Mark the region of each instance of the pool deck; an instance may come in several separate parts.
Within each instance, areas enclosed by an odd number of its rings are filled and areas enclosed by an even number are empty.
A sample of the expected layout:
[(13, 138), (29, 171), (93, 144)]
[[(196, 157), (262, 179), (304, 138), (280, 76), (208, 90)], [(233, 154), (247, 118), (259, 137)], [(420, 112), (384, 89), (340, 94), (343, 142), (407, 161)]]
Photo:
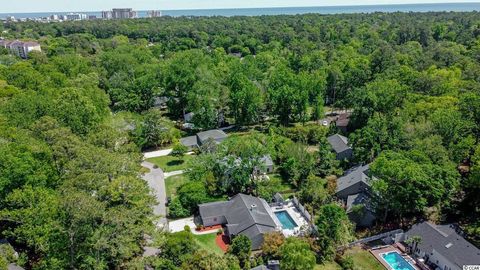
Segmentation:
[(392, 269), (388, 264), (382, 257), (381, 255), (385, 253), (393, 252), (397, 252), (409, 262), (411, 266), (417, 270), (421, 270), (420, 268), (416, 266), (413, 259), (406, 255), (397, 248), (392, 246), (386, 246), (381, 248), (375, 249), (371, 249), (369, 250), (372, 255), (388, 270), (392, 270)]
[[(271, 209), (273, 213), (284, 211), (286, 211), (297, 225), (295, 228), (291, 229), (283, 229), (282, 227), (282, 232), (286, 237), (299, 235), (298, 234), (307, 226), (308, 226), (308, 222), (306, 220), (303, 216), (293, 204), (292, 202), (287, 202), (289, 203), (281, 207), (272, 207), (272, 209)], [(274, 217), (278, 220), (278, 218)]]

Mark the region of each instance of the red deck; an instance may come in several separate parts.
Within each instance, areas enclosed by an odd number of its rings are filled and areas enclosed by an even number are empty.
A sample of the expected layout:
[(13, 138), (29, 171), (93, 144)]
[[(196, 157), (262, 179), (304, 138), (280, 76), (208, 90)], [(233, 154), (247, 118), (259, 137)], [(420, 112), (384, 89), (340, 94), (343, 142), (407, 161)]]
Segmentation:
[(215, 240), (217, 245), (225, 252), (227, 252), (229, 245), (229, 240), (228, 236), (227, 236), (223, 233), (221, 234), (217, 234), (217, 235)]
[(209, 231), (222, 229), (222, 225), (216, 225), (212, 226), (204, 227), (200, 229), (194, 229), (198, 232), (204, 232)]

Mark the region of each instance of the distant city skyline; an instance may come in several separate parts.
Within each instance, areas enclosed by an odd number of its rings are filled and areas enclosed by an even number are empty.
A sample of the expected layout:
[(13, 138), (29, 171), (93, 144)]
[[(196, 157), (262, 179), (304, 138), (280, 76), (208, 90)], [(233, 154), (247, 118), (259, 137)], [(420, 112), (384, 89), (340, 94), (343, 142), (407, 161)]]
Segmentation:
[(73, 0), (33, 0), (15, 1), (1, 0), (0, 13), (18, 13), (41, 12), (58, 12), (81, 11), (97, 11), (108, 10), (115, 8), (129, 7), (138, 10), (171, 10), (194, 9), (244, 8), (277, 7), (325, 6), (364, 5), (410, 4), (433, 3), (479, 3), (479, 0), (412, 0), (348, 0), (341, 1), (329, 0), (243, 0), (239, 1), (225, 0), (138, 0), (134, 1), (130, 0), (85, 0), (81, 1)]

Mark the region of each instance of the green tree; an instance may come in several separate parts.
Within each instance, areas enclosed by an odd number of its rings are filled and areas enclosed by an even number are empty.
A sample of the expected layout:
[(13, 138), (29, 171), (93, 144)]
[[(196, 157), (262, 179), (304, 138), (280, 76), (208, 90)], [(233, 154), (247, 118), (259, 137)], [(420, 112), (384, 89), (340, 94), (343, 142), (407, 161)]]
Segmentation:
[(138, 135), (136, 139), (138, 145), (144, 148), (155, 147), (167, 144), (178, 140), (180, 136), (180, 132), (176, 129), (171, 121), (163, 117), (161, 111), (153, 109), (145, 113), (143, 123), (141, 123), (137, 130)]
[(249, 261), (251, 253), (251, 241), (247, 236), (243, 235), (237, 235), (233, 240), (230, 246), (229, 245), (228, 253), (237, 257), (242, 268), (246, 268), (248, 269), (250, 265), (250, 261)]
[(270, 259), (278, 259), (280, 256), (280, 249), (282, 245), (283, 245), (285, 241), (285, 237), (282, 233), (278, 232), (272, 232), (264, 235), (264, 241), (261, 248), (264, 255), (265, 256)]
[(183, 264), (181, 268), (185, 270), (239, 270), (241, 269), (239, 265), (238, 260), (235, 256), (231, 256), (227, 255), (221, 256), (211, 253), (204, 254), (203, 252), (197, 252)]
[(170, 260), (178, 267), (182, 265), (182, 263), (187, 262), (198, 248), (191, 232), (184, 231), (166, 235), (166, 240), (163, 246), (161, 247), (162, 251), (161, 256), (166, 259)]
[(441, 164), (433, 164), (424, 153), (414, 150), (410, 152), (398, 152), (386, 151), (379, 156), (371, 166), (371, 173), (379, 179), (373, 183), (373, 188), (378, 195), (377, 202), (378, 213), (383, 213), (385, 219), (390, 212), (394, 216), (401, 217), (408, 214), (421, 213), (428, 207), (436, 206), (440, 204), (444, 205), (448, 205), (454, 194), (458, 186), (458, 173), (456, 172), (455, 165), (451, 163)]
[(327, 189), (327, 181), (316, 176), (310, 175), (307, 179), (302, 185), (299, 192), (299, 198), (303, 203), (308, 204), (315, 214), (317, 208), (318, 209), (326, 202), (330, 199), (330, 196)]
[(230, 100), (230, 107), (232, 112), (235, 119), (235, 123), (242, 125), (247, 125), (257, 123), (259, 120), (263, 105), (262, 93), (259, 88), (244, 75), (242, 74), (234, 74), (230, 84), (231, 91)]
[(316, 262), (315, 254), (310, 248), (309, 244), (301, 239), (289, 237), (281, 247), (279, 252), (281, 259), (280, 261), (282, 269), (291, 270), (303, 270), (314, 269)]
[(176, 143), (172, 149), (171, 155), (179, 157), (183, 156), (186, 152), (187, 154), (188, 149), (187, 147), (180, 143)]
[(353, 226), (348, 217), (344, 209), (336, 204), (328, 204), (321, 207), (318, 212), (318, 217), (316, 222), (318, 233), (318, 240), (317, 240), (320, 250), (321, 255), (324, 260), (330, 260), (334, 258), (338, 247), (348, 244), (353, 238)]
[(193, 213), (196, 211), (198, 204), (204, 203), (209, 201), (210, 199), (208, 195), (204, 184), (200, 182), (195, 181), (191, 181), (179, 187), (177, 191), (177, 195), (183, 207)]
[(85, 135), (96, 127), (106, 115), (106, 103), (104, 108), (100, 108), (96, 107), (93, 101), (86, 96), (82, 90), (73, 88), (68, 88), (63, 90), (59, 97), (54, 101), (52, 116), (56, 118), (70, 128), (76, 134)]

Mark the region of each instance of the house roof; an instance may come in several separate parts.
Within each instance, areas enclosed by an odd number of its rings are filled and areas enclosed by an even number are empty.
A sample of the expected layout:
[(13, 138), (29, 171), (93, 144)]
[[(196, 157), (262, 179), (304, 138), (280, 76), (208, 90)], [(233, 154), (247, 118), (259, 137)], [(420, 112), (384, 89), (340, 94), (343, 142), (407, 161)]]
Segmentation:
[(347, 206), (347, 213), (351, 211), (353, 206), (358, 205), (364, 205), (367, 210), (371, 212), (373, 212), (373, 210), (371, 206), (371, 200), (369, 195), (364, 192), (361, 192), (356, 194), (348, 196), (347, 199), (346, 208)]
[(183, 138), (180, 139), (180, 143), (188, 147), (199, 146), (205, 143), (208, 139), (212, 139), (217, 142), (224, 139), (228, 136), (224, 131), (216, 129), (212, 130), (210, 130), (202, 132), (197, 133), (195, 136), (191, 136)]
[(23, 46), (33, 47), (38, 46), (39, 46), (41, 45), (37, 42), (29, 41), (25, 42), (23, 42)]
[(370, 185), (370, 177), (368, 176), (369, 170), (369, 164), (365, 165), (361, 165), (353, 168), (349, 170), (341, 177), (337, 179), (337, 185), (336, 192), (339, 192), (357, 183), (362, 182), (367, 183), (365, 184)]
[(261, 161), (261, 163), (267, 167), (272, 166), (274, 165), (273, 161), (270, 155), (266, 155), (262, 157), (260, 161)]
[(336, 120), (336, 126), (339, 127), (347, 127), (349, 123), (351, 113), (343, 113), (339, 115)]
[(234, 234), (238, 234), (248, 229), (254, 225), (257, 225), (257, 231), (264, 231), (263, 225), (264, 226), (275, 228), (276, 224), (272, 217), (272, 214), (270, 208), (266, 202), (266, 201), (260, 198), (248, 195), (242, 194), (238, 194), (230, 200), (231, 204), (229, 207), (229, 212), (226, 217), (228, 224), (236, 224), (235, 230), (230, 232)]
[(230, 201), (221, 201), (219, 202), (215, 202), (200, 204), (199, 207), (199, 212), (202, 218), (214, 217), (219, 216), (226, 215), (230, 205)]
[(226, 202), (218, 202), (203, 204), (199, 205), (199, 212), (202, 219), (217, 216), (224, 216), (227, 221), (226, 225), (230, 234), (235, 235), (244, 234), (252, 240), (252, 249), (258, 249), (263, 241), (263, 234), (274, 230), (281, 225), (278, 220), (274, 221), (274, 215), (267, 203), (264, 199), (243, 194), (238, 194)]
[(349, 149), (351, 149), (348, 144), (348, 138), (339, 134), (335, 134), (327, 138), (328, 141), (332, 147), (332, 148), (336, 153), (340, 153), (345, 151)]
[(180, 143), (185, 146), (189, 147), (198, 146), (197, 139), (197, 137), (195, 136), (188, 136), (190, 137), (185, 137), (180, 139)]
[(428, 222), (425, 222), (416, 224), (406, 233), (406, 237), (417, 236), (421, 236), (421, 241), (417, 247), (428, 254), (433, 252), (433, 249), (452, 263), (456, 265), (460, 268), (464, 265), (474, 265), (480, 263), (480, 250), (466, 240), (460, 235), (455, 230), (451, 225), (435, 225)]
[(200, 143), (202, 144), (209, 139), (217, 140), (226, 138), (227, 136), (227, 134), (221, 130), (215, 129), (214, 130), (210, 130), (202, 132), (197, 133), (197, 136)]

